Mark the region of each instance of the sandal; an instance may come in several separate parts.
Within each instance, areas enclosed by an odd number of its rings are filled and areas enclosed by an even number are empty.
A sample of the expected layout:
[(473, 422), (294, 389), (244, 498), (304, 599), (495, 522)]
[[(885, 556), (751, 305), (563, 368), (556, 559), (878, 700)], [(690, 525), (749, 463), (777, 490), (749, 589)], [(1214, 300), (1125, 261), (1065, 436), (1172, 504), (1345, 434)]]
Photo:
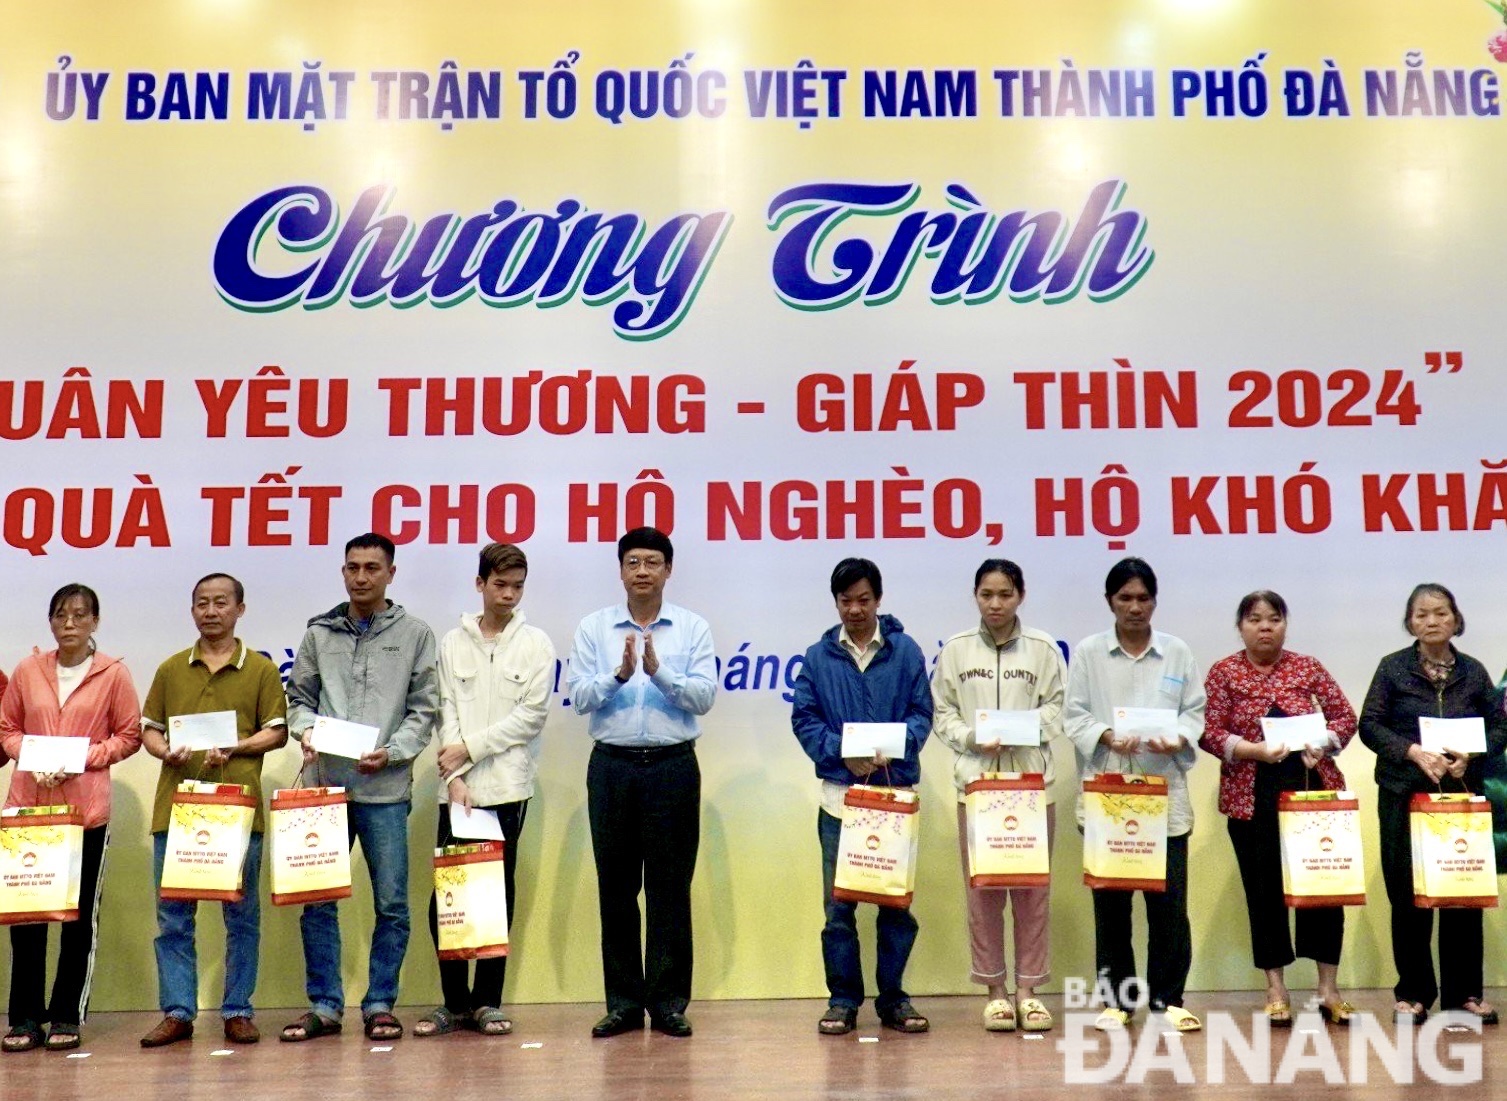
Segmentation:
[(1421, 1003), (1398, 1000), (1394, 1008), (1395, 1017), (1398, 1021), (1409, 1020), (1416, 1025), (1422, 1025), (1427, 1019), (1429, 1010)]
[(0, 1041), (0, 1051), (7, 1053), (17, 1053), (32, 1050), (40, 1046), (44, 1039), (42, 1030), (35, 1022), (26, 1021), (11, 1028)]
[(1291, 1004), (1286, 1001), (1274, 1001), (1267, 1004), (1263, 1011), (1270, 1028), (1290, 1028), (1292, 1024)]
[(1017, 1027), (1016, 1009), (1008, 997), (988, 1001), (983, 1012), (983, 1023), (985, 1030), (993, 1032), (1006, 1032), (1015, 1031)]
[(1050, 1030), (1054, 1024), (1054, 1020), (1051, 1014), (1040, 1000), (1033, 997), (1021, 1001), (1019, 1006), (1020, 1018), (1020, 1029), (1024, 1032), (1038, 1032)]
[(369, 1040), (382, 1041), (401, 1039), (405, 1032), (400, 1021), (388, 1011), (375, 1011), (364, 1017), (364, 1034)]
[(514, 1026), (499, 1007), (481, 1007), (474, 1010), (468, 1021), (468, 1026), (484, 1036), (498, 1036), (510, 1034)]
[(1461, 1007), (1465, 1011), (1477, 1017), (1482, 1025), (1495, 1025), (1499, 1023), (1499, 1016), (1498, 1011), (1480, 998), (1472, 997), (1465, 1000)]
[(1202, 1030), (1201, 1020), (1195, 1015), (1180, 1006), (1168, 1006), (1164, 1012), (1164, 1017), (1176, 1032), (1182, 1033)]
[(340, 1021), (327, 1019), (311, 1011), (305, 1013), (293, 1022), (283, 1027), (280, 1032), (279, 1039), (284, 1042), (301, 1042), (327, 1035), (335, 1035), (341, 1032), (343, 1027)]
[(1106, 1007), (1098, 1014), (1092, 1026), (1099, 1031), (1114, 1031), (1126, 1028), (1131, 1020), (1131, 1012), (1115, 1007)]
[(818, 1024), (818, 1032), (824, 1035), (844, 1035), (852, 1032), (856, 1028), (857, 1008), (848, 1006), (833, 1005), (828, 1007)]
[(414, 1026), (414, 1037), (424, 1038), (452, 1033), (462, 1028), (462, 1021), (445, 1006), (438, 1006), (423, 1017)]
[(1335, 1002), (1321, 1002), (1318, 1008), (1322, 1019), (1326, 1022), (1341, 1026), (1349, 1026), (1356, 1008), (1345, 1000), (1339, 1000)]
[(921, 1015), (907, 999), (879, 1014), (881, 1023), (885, 1027), (904, 1033), (922, 1033), (929, 1030), (929, 1020)]
[(44, 1044), (45, 1049), (49, 1051), (61, 1051), (77, 1049), (81, 1044), (81, 1037), (77, 1025), (69, 1023), (58, 1023), (54, 1022), (51, 1026)]

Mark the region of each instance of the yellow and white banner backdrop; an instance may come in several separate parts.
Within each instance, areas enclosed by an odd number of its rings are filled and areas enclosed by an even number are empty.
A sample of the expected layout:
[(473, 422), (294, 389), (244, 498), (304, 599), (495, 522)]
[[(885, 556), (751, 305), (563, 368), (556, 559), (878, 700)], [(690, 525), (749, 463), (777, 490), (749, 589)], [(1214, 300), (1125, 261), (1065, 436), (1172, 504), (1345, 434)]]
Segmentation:
[[(287, 663), (308, 618), (344, 599), (338, 571), (344, 539), (375, 526), (399, 542), (394, 598), (442, 632), (473, 606), (474, 549), (491, 538), (521, 542), (532, 559), (526, 610), (566, 654), (578, 618), (621, 597), (611, 540), (643, 521), (672, 531), (678, 552), (669, 594), (713, 623), (724, 689), (705, 723), (703, 843), (695, 889), (698, 998), (820, 994), (817, 785), (788, 728), (789, 690), (802, 650), (836, 619), (825, 582), (839, 557), (872, 556), (885, 571), (885, 602), (927, 650), (976, 621), (970, 581), (986, 555), (1018, 560), (1029, 584), (1023, 617), (1069, 644), (1109, 625), (1101, 579), (1124, 553), (1148, 557), (1163, 581), (1157, 625), (1189, 640), (1204, 667), (1235, 649), (1234, 605), (1246, 590), (1270, 586), (1292, 603), (1290, 647), (1322, 659), (1358, 704), (1378, 657), (1403, 645), (1403, 598), (1422, 579), (1452, 585), (1471, 624), (1463, 645), (1496, 672), (1507, 658), (1507, 593), (1499, 580), (1507, 501), (1500, 370), (1504, 21), (1480, 0), (1142, 0), (1094, 5), (700, 0), (539, 4), (146, 0), (123, 9), (64, 0), (13, 12), (0, 48), (0, 570), (0, 665), (49, 643), (46, 594), (77, 579), (102, 593), (101, 649), (124, 656), (143, 691), (160, 659), (190, 643), (189, 589), (202, 573), (227, 569), (247, 583), (246, 640)], [(545, 732), (540, 786), (522, 841), (510, 1000), (599, 998), (595, 892), (583, 794), (588, 738), (561, 695)], [(148, 818), (156, 763), (142, 753), (118, 768), (96, 1008), (150, 1005), (153, 927)], [(1214, 805), (1215, 760), (1195, 772), (1193, 988), (1255, 986), (1257, 975), (1227, 935), (1245, 923), (1234, 863)], [(970, 990), (953, 815), (925, 817), (910, 986), (918, 993)], [(1055, 852), (1054, 973), (1092, 974), (1092, 925), (1075, 832), (1065, 828)], [(1361, 987), (1391, 983), (1382, 905), (1351, 914), (1343, 979)], [(417, 874), (404, 1002), (434, 999), (438, 986)], [(266, 952), (258, 1000), (268, 1006), (302, 1001), (298, 952)], [(425, 868), (434, 827), (432, 755), (420, 762), (412, 823), (414, 867)], [(360, 991), (371, 909), (362, 893), (344, 907), (351, 987)], [(1340, 760), (1365, 809), (1374, 806), (1370, 754), (1357, 743)], [(925, 751), (925, 804), (949, 805), (947, 752)], [(294, 944), (297, 914), (267, 909), (268, 944)], [(298, 763), (290, 749), (268, 761), (268, 790), (291, 783)], [(217, 990), (215, 921), (204, 922), (205, 990)], [(1055, 796), (1071, 806), (1074, 771), (1063, 748)]]

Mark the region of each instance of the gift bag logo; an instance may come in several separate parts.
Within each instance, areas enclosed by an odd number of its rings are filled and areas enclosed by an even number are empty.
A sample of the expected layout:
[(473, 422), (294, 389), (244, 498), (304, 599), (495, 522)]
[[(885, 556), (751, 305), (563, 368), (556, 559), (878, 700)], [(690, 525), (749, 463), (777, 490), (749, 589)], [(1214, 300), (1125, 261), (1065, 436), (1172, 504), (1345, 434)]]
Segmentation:
[(320, 838), (318, 833), (312, 831), (305, 836), (305, 844), (306, 848), (316, 848), (320, 843)]
[(195, 841), (198, 846), (207, 846), (210, 842), (211, 836), (209, 830), (201, 829), (195, 835)]
[(1469, 843), (1465, 837), (1461, 836), (1455, 839), (1453, 847), (1457, 853), (1464, 854), (1468, 849)]
[(1130, 819), (1125, 822), (1124, 831), (1128, 836), (1133, 836), (1139, 833), (1141, 828), (1139, 822), (1134, 819)]
[(880, 838), (874, 834), (869, 834), (865, 842), (866, 848), (870, 851), (874, 851), (880, 848), (881, 844)]
[(1013, 832), (1019, 829), (1019, 822), (1017, 817), (1013, 815), (1007, 815), (1003, 821), (1003, 827), (1006, 831)]
[(28, 851), (23, 854), (21, 861), (23, 867), (30, 868), (34, 866), (37, 862), (37, 856), (34, 852)]
[(1319, 841), (1319, 847), (1322, 852), (1330, 852), (1334, 847), (1334, 842), (1332, 838), (1328, 836), (1322, 836)]

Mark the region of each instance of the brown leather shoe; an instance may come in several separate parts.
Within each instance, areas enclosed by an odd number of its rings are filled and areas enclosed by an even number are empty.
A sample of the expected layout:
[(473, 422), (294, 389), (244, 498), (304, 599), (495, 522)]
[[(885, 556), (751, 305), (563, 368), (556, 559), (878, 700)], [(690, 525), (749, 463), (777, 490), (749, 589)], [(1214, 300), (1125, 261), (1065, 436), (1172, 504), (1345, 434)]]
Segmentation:
[(224, 1019), (224, 1034), (226, 1039), (233, 1043), (242, 1044), (250, 1044), (259, 1042), (261, 1034), (250, 1017), (237, 1016)]
[(192, 1022), (168, 1015), (139, 1041), (142, 1048), (154, 1048), (166, 1046), (191, 1038), (194, 1030)]

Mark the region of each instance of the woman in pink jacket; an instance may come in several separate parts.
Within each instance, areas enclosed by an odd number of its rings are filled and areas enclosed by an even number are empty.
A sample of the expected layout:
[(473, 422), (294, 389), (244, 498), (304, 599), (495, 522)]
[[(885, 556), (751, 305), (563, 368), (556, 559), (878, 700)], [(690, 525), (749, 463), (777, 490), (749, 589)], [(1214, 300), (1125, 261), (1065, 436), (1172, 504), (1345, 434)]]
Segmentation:
[(44, 1003), (47, 924), (13, 925), (9, 1016), (10, 1030), (0, 1042), (0, 1051), (13, 1054), (43, 1045), (42, 1023), (52, 1023), (44, 1044), (48, 1050), (66, 1050), (80, 1046), (80, 1025), (86, 1015), (97, 933), (96, 912), (101, 887), (110, 807), (110, 767), (139, 749), (140, 710), (138, 696), (123, 662), (98, 652), (92, 639), (100, 619), (97, 593), (82, 584), (69, 584), (53, 595), (49, 607), (50, 627), (58, 648), (46, 654), (36, 650), (19, 664), (0, 703), (0, 747), (10, 757), (19, 758), (22, 734), (86, 737), (89, 743), (84, 774), (13, 772), (4, 807), (70, 804), (83, 816), (83, 857), (78, 920), (61, 923), (57, 968), (49, 1002)]

